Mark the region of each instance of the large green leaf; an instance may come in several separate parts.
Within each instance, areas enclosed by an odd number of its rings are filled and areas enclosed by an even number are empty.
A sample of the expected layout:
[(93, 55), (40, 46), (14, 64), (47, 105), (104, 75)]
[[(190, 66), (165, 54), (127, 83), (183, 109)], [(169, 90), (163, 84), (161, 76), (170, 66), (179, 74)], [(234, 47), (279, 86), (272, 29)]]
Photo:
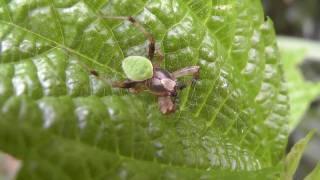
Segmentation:
[[(0, 90), (1, 95), (0, 102), (1, 111), (0, 128), (0, 149), (23, 160), (23, 166), (19, 178), (47, 179), (48, 174), (55, 179), (93, 179), (148, 179), (156, 177), (160, 179), (195, 179), (230, 178), (241, 177), (246, 179), (259, 177), (273, 179), (281, 169), (275, 166), (283, 156), (287, 138), (288, 99), (272, 23), (269, 19), (265, 20), (260, 1), (250, 0), (188, 0), (135, 0), (57, 1), (51, 0), (14, 0), (10, 1), (0, 0), (0, 37), (1, 41)], [(184, 67), (197, 64), (201, 66), (201, 80), (193, 87), (189, 87), (180, 93), (177, 112), (169, 116), (162, 115), (158, 110), (156, 98), (148, 93), (131, 94), (126, 91), (114, 89), (88, 73), (86, 66), (95, 69), (107, 79), (118, 80), (123, 78), (120, 66), (123, 58), (129, 55), (145, 55), (147, 42), (143, 35), (128, 22), (112, 21), (100, 18), (98, 14), (113, 15), (131, 15), (136, 17), (155, 37), (165, 56), (163, 67), (171, 71)]]

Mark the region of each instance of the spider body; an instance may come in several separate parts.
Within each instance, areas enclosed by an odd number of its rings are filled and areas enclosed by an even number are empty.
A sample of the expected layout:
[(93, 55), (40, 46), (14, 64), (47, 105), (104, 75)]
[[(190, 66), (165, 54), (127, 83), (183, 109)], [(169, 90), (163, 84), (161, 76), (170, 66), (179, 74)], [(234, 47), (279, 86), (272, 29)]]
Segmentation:
[(146, 85), (149, 90), (154, 94), (161, 96), (176, 96), (177, 92), (177, 83), (175, 78), (167, 71), (163, 69), (158, 68), (154, 68), (154, 76), (150, 79), (146, 81)]
[(141, 81), (134, 81), (129, 79), (125, 81), (121, 82), (117, 82), (113, 83), (113, 87), (123, 88), (127, 88), (130, 92), (134, 93), (138, 93), (142, 91), (147, 90), (154, 95), (158, 96), (158, 101), (160, 110), (163, 114), (167, 114), (175, 111), (175, 102), (171, 99), (177, 97), (178, 91), (183, 89), (186, 85), (180, 82), (179, 82), (177, 78), (187, 75), (194, 75), (194, 80), (198, 79), (199, 71), (199, 66), (191, 66), (171, 73), (158, 67), (153, 67), (153, 75), (151, 78)]
[[(139, 23), (131, 16), (127, 17), (119, 16), (115, 17), (113, 16), (111, 17), (104, 17), (106, 18), (113, 19), (128, 20), (145, 35), (149, 42), (148, 49), (148, 57), (136, 56), (130, 56), (125, 58), (122, 62), (122, 67), (128, 79), (124, 81), (120, 82), (113, 82), (112, 86), (116, 88), (122, 88), (129, 89), (130, 92), (134, 93), (138, 93), (142, 91), (146, 90), (158, 97), (158, 102), (160, 110), (163, 114), (168, 114), (174, 112), (176, 108), (175, 101), (178, 91), (183, 89), (186, 85), (178, 81), (178, 78), (183, 76), (192, 75), (193, 77), (193, 82), (199, 78), (199, 74), (200, 66), (191, 66), (183, 68), (173, 72), (170, 72), (164, 69), (162, 69), (158, 63), (153, 61), (155, 55), (157, 57), (158, 61), (162, 63), (163, 56), (160, 50), (155, 48), (155, 41), (153, 37), (149, 32), (145, 30), (143, 26)], [(91, 71), (93, 75), (97, 76), (99, 74), (94, 72), (96, 71)]]
[(115, 84), (113, 84), (113, 86), (123, 88), (128, 88), (132, 92), (138, 92), (144, 90), (148, 90), (153, 94), (159, 96), (170, 96), (175, 97), (177, 94), (177, 84), (176, 79), (172, 77), (172, 75), (168, 72), (162, 69), (158, 68), (154, 68), (154, 74), (152, 78), (142, 81), (136, 81), (128, 80), (121, 83)]

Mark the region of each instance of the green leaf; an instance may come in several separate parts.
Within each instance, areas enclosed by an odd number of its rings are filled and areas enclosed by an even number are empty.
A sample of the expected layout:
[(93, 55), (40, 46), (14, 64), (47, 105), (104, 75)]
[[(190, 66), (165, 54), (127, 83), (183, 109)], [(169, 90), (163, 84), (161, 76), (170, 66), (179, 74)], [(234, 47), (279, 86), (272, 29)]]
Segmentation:
[(315, 83), (310, 81), (306, 81), (302, 75), (299, 69), (299, 63), (300, 65), (307, 56), (312, 58), (316, 57), (319, 58), (318, 53), (320, 50), (320, 44), (305, 40), (283, 37), (278, 38), (279, 44), (281, 51), (282, 59), (285, 71), (285, 76), (288, 82), (290, 102), (290, 114), (289, 127), (291, 132), (297, 126), (301, 119), (303, 115), (309, 106), (310, 102), (316, 98), (320, 93), (320, 83)]
[(306, 147), (308, 143), (311, 139), (316, 131), (315, 129), (307, 134), (307, 136), (297, 142), (291, 149), (289, 153), (286, 157), (285, 162), (285, 169), (283, 174), (282, 175), (282, 179), (289, 180), (293, 179), (293, 177), (297, 169), (301, 158)]
[[(18, 178), (47, 179), (48, 174), (55, 179), (152, 179), (157, 176), (161, 179), (232, 179), (236, 178), (255, 179), (259, 177), (271, 179), (279, 175), (281, 168), (276, 166), (283, 156), (288, 134), (288, 97), (272, 23), (269, 19), (265, 20), (260, 1), (245, 0), (241, 1), (233, 0), (212, 1), (206, 0), (166, 0), (78, 1), (74, 0), (64, 1), (44, 0), (10, 1), (0, 0), (0, 38), (1, 42), (0, 59), (0, 148), (24, 161)], [(126, 57), (132, 55), (145, 56), (147, 41), (141, 32), (128, 22), (103, 19), (100, 14), (112, 16), (127, 15), (134, 16), (155, 38), (165, 57), (162, 67), (170, 71), (193, 65), (199, 65), (201, 70), (200, 79), (195, 86), (190, 86), (179, 93), (177, 102), (178, 110), (170, 116), (163, 115), (159, 112), (156, 98), (148, 93), (134, 94), (110, 87), (105, 81), (113, 81), (122, 80), (121, 62)], [(97, 78), (89, 73), (91, 69), (98, 71), (102, 78)]]
[(320, 163), (317, 164), (317, 165), (310, 174), (306, 177), (305, 178), (304, 180), (315, 180), (320, 179)]

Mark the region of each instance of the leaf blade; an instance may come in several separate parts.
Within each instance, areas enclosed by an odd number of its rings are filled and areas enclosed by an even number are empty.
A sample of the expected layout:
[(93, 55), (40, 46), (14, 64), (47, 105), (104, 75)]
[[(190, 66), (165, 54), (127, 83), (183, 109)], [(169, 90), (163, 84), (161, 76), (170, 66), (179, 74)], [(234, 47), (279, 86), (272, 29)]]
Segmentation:
[[(199, 4), (201, 7), (194, 8), (195, 2), (173, 1), (138, 1), (132, 7), (132, 0), (121, 3), (105, 1), (94, 3), (78, 1), (60, 2), (34, 1), (8, 4), (9, 11), (13, 16), (12, 21), (1, 19), (4, 28), (0, 30), (1, 41), (12, 43), (11, 48), (3, 48), (0, 56), (4, 63), (1, 67), (9, 74), (2, 81), (8, 92), (1, 101), (1, 120), (8, 122), (14, 127), (25, 126), (32, 128), (37, 132), (43, 130), (46, 136), (58, 137), (67, 141), (79, 140), (81, 143), (128, 157), (134, 157), (139, 160), (151, 161), (203, 169), (212, 168), (218, 172), (238, 170), (242, 172), (257, 171), (270, 167), (277, 162), (282, 155), (287, 135), (286, 127), (288, 108), (286, 91), (282, 77), (282, 67), (278, 60), (278, 53), (272, 24), (270, 20), (264, 22), (260, 2), (244, 1), (242, 5), (239, 1), (222, 1)], [(164, 51), (166, 59), (164, 67), (170, 71), (191, 65), (200, 64), (202, 73), (200, 82), (194, 87), (190, 87), (180, 93), (181, 109), (173, 116), (162, 116), (153, 97), (145, 93), (140, 95), (130, 95), (122, 91), (115, 90), (87, 73), (86, 69), (95, 68), (109, 79), (116, 80), (121, 79), (121, 60), (128, 55), (145, 55), (142, 51), (146, 41), (142, 34), (130, 26), (129, 22), (111, 22), (99, 18), (98, 11), (112, 15), (134, 15), (156, 38), (160, 42), (159, 46)], [(10, 84), (10, 80), (17, 77), (16, 69), (24, 63), (34, 65), (37, 71), (36, 76), (21, 80), (20, 86)], [(197, 8), (204, 8), (209, 3), (213, 8), (208, 12), (202, 14)], [(28, 49), (22, 48), (26, 41), (38, 45), (38, 50), (32, 46)], [(42, 96), (31, 96), (33, 88), (42, 92)], [(24, 159), (28, 159), (28, 155), (20, 152)], [(40, 80), (41, 86), (32, 85)], [(27, 69), (27, 75), (35, 72)], [(125, 12), (121, 9), (125, 7), (129, 7)], [(60, 171), (45, 161), (53, 169)], [(23, 16), (27, 13), (32, 16)]]

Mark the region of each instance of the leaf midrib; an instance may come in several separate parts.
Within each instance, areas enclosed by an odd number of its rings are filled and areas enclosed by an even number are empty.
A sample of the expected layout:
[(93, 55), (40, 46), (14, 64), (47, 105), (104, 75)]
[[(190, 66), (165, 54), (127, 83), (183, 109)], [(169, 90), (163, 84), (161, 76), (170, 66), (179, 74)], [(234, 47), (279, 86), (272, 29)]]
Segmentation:
[(61, 48), (67, 50), (67, 51), (79, 56), (86, 59), (91, 62), (101, 67), (102, 68), (106, 68), (110, 71), (114, 73), (118, 74), (122, 76), (122, 73), (119, 72), (115, 70), (109, 66), (98, 62), (92, 58), (85, 55), (79, 52), (64, 45), (51, 39), (45, 37), (40, 34), (36, 33), (32, 31), (14, 23), (2, 20), (0, 20), (1, 23), (15, 27), (23, 31), (31, 34), (48, 42), (55, 44), (57, 47), (52, 47), (55, 48)]

